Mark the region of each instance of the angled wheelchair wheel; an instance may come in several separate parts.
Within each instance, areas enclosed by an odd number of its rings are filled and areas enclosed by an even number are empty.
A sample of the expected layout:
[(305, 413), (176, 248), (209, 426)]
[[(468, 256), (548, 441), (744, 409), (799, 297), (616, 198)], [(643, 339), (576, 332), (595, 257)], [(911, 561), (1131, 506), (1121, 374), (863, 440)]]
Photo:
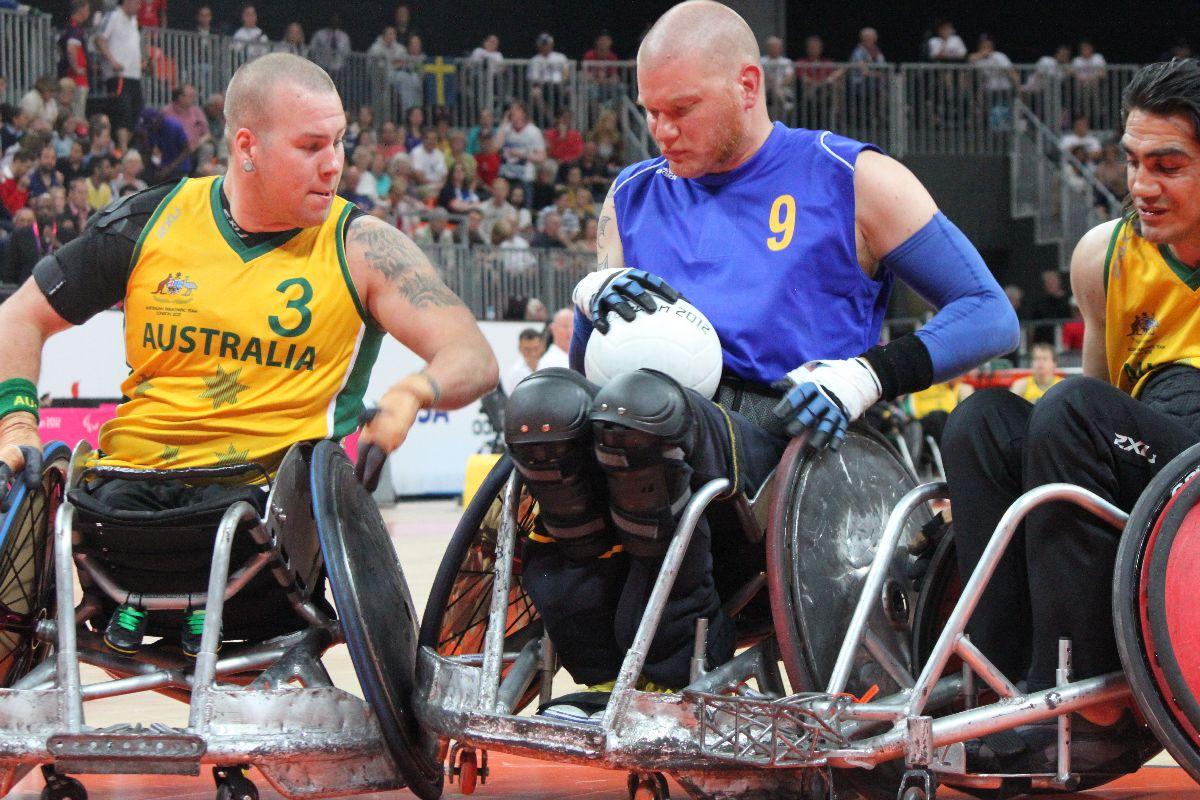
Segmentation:
[(39, 620), (53, 616), (55, 609), (53, 549), (53, 527), (58, 508), (62, 501), (70, 450), (60, 441), (45, 446), (42, 488), (30, 493), (20, 481), (15, 487), (10, 510), (0, 521), (0, 686), (9, 687), (48, 656), (51, 646), (34, 638), (34, 628)]
[[(482, 654), (492, 594), (496, 543), (500, 524), (504, 489), (513, 467), (509, 455), (504, 455), (486, 476), (459, 521), (440, 563), (425, 607), (418, 643), (444, 656)], [(515, 651), (542, 634), (542, 623), (531, 599), (520, 585), (520, 542), (532, 531), (537, 509), (526, 491), (522, 491), (517, 518), (517, 556), (514, 560), (514, 579), (508, 598), (509, 605), (504, 650)], [(518, 710), (538, 695), (540, 673), (518, 704)]]
[(311, 469), (314, 511), (320, 543), (340, 623), (363, 694), (377, 716), (385, 744), (409, 789), (423, 800), (435, 800), (442, 794), (443, 774), (435, 755), (437, 740), (421, 730), (413, 710), (417, 621), (412, 599), (386, 527), (370, 494), (356, 479), (351, 462), (337, 443), (322, 440), (314, 448)]
[(1167, 464), (1142, 493), (1127, 522), (1116, 559), (1113, 582), (1114, 623), (1120, 657), (1135, 701), (1159, 742), (1194, 779), (1200, 782), (1200, 614), (1194, 598), (1200, 575), (1200, 445), (1194, 445)]

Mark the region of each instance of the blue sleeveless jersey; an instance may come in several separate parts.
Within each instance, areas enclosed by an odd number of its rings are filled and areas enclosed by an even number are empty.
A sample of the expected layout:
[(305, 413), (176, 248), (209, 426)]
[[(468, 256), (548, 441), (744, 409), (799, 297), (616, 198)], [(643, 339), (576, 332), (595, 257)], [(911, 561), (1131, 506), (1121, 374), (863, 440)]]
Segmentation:
[(891, 286), (891, 276), (881, 273), (875, 280), (864, 275), (856, 256), (853, 173), (859, 152), (876, 147), (822, 131), (790, 129), (778, 122), (764, 144), (746, 163), (731, 171), (687, 180), (673, 175), (664, 157), (626, 167), (615, 181), (613, 195), (625, 264), (661, 276), (708, 316), (721, 338), (726, 371), (746, 380), (769, 384), (809, 360), (852, 358), (877, 343)]

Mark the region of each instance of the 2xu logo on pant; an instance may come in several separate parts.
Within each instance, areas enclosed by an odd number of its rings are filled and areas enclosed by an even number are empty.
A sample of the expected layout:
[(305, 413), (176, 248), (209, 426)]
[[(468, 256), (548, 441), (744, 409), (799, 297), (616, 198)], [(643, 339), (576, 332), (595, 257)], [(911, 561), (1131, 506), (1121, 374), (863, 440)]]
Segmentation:
[(1113, 444), (1120, 449), (1127, 452), (1131, 452), (1146, 459), (1151, 464), (1156, 463), (1156, 456), (1150, 452), (1149, 446), (1126, 435), (1117, 433), (1115, 437)]

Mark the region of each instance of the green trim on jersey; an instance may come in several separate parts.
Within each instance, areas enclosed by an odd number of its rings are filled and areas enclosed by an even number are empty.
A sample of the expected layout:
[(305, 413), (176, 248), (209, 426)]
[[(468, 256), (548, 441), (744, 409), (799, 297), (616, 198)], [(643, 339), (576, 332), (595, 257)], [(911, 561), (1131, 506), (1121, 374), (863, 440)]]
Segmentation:
[(1158, 250), (1169, 268), (1186, 286), (1194, 292), (1200, 287), (1200, 269), (1194, 269), (1181, 262), (1171, 251), (1168, 245), (1160, 244)]
[(247, 263), (283, 245), (300, 232), (301, 228), (285, 231), (263, 243), (253, 247), (248, 247), (230, 225), (221, 207), (220, 198), (220, 192), (223, 184), (224, 176), (219, 176), (212, 184), (210, 192), (210, 201), (212, 213), (215, 223), (224, 240), (239, 257), (243, 263)]
[(354, 431), (359, 422), (359, 417), (363, 409), (363, 400), (370, 376), (379, 352), (383, 336), (382, 332), (367, 325), (364, 329), (348, 378), (335, 400), (332, 438), (339, 439)]
[(1129, 223), (1129, 217), (1122, 217), (1115, 226), (1108, 245), (1103, 266), (1103, 283), (1105, 296), (1107, 296), (1111, 261), (1115, 249), (1116, 243), (1125, 225)]
[(346, 228), (348, 215), (356, 208), (353, 204), (347, 203), (340, 214), (336, 229), (336, 250), (340, 269), (349, 294), (360, 317), (370, 330), (382, 332), (382, 328), (365, 310), (351, 276), (347, 259), (345, 247), (345, 242), (348, 232)]

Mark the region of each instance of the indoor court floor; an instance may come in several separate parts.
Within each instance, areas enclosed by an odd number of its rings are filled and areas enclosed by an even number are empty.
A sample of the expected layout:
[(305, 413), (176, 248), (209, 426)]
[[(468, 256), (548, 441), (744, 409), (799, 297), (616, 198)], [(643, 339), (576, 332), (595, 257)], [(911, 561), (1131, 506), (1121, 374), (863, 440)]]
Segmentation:
[[(622, 800), (626, 798), (625, 773), (526, 759), (497, 753), (489, 755), (491, 774), (486, 784), (477, 786), (474, 797), (544, 800), (555, 798), (595, 798), (599, 800)], [(449, 500), (403, 502), (383, 510), (418, 611), (422, 608), (443, 550), (462, 512), (457, 503)], [(199, 777), (80, 775), (91, 800), (212, 800), (216, 792), (207, 766)], [(1200, 800), (1200, 787), (1163, 755), (1136, 774), (1091, 792), (1061, 797), (1094, 798), (1098, 800)], [(186, 706), (150, 692), (89, 702), (85, 706), (86, 724), (99, 727), (121, 722), (186, 724)], [(337, 685), (351, 692), (358, 692), (350, 662), (343, 645), (329, 652), (324, 660)], [(40, 772), (36, 770), (15, 786), (9, 797), (15, 800), (37, 800), (44, 784)], [(262, 800), (277, 800), (280, 796), (253, 770), (249, 776), (258, 787)], [(362, 798), (401, 798), (413, 796), (403, 791), (366, 795)], [(446, 785), (445, 798), (462, 797), (457, 785)], [(560, 687), (556, 680), (556, 695), (573, 690), (568, 678)], [(686, 798), (686, 792), (671, 782), (672, 798)], [(84, 670), (84, 681), (100, 679), (102, 673)], [(938, 798), (960, 798), (966, 796), (943, 789)]]

